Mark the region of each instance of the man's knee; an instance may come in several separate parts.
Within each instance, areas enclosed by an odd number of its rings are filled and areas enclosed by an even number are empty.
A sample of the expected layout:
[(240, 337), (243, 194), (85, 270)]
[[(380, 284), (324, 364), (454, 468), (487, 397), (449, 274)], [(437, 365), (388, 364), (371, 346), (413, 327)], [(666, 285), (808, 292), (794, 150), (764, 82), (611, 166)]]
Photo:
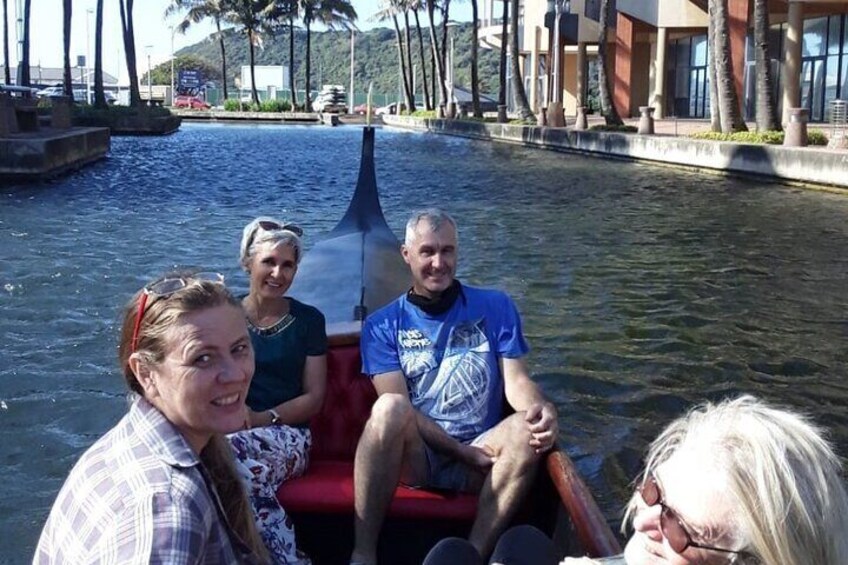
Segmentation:
[(504, 446), (505, 450), (518, 460), (529, 464), (533, 464), (539, 460), (539, 456), (530, 444), (532, 437), (530, 430), (523, 413), (514, 413), (503, 421), (505, 428), (505, 437)]
[(402, 434), (414, 421), (414, 414), (413, 409), (407, 398), (399, 394), (386, 393), (378, 397), (372, 408), (371, 414), (365, 427), (380, 436)]

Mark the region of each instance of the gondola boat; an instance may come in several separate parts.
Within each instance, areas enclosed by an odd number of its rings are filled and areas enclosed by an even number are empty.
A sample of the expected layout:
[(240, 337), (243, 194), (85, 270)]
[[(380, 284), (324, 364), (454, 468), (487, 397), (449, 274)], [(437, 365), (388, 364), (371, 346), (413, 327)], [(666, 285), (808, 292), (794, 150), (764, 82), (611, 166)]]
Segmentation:
[[(321, 412), (309, 423), (314, 436), (310, 465), (304, 476), (286, 482), (276, 494), (294, 521), (298, 543), (316, 565), (348, 563), (353, 543), (353, 461), (356, 445), (377, 395), (369, 379), (362, 375), (359, 345), (361, 322), (368, 314), (406, 291), (411, 285), (409, 271), (400, 254), (398, 240), (385, 221), (378, 197), (374, 159), (374, 127), (364, 127), (361, 165), (356, 190), (348, 208), (338, 225), (305, 255), (290, 294), (319, 308), (326, 315), (329, 344), (327, 393)], [(534, 524), (553, 537), (560, 555), (606, 556), (620, 553), (620, 545), (568, 455), (559, 447), (548, 454), (535, 485), (514, 521)], [(381, 534), (379, 553), (380, 563), (399, 565), (421, 563), (427, 551), (441, 538), (452, 535), (466, 536), (477, 511), (477, 496), (398, 487)]]

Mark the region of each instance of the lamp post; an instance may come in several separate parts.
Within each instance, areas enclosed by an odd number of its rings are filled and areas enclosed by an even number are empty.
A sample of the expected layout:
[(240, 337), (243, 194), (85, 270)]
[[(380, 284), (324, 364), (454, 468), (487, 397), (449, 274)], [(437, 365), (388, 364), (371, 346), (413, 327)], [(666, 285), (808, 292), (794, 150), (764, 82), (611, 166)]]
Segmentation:
[(355, 41), (355, 30), (351, 29), (350, 50), (350, 77), (349, 96), (348, 113), (354, 113), (355, 100), (354, 93), (354, 63)]
[(177, 29), (173, 25), (168, 27), (171, 29), (171, 47), (170, 64), (171, 68), (170, 71), (170, 92), (171, 106), (173, 106), (175, 97), (175, 85), (174, 62), (174, 35)]
[(151, 78), (152, 80), (151, 55), (151, 50), (154, 45), (146, 45), (145, 48), (147, 54), (148, 68), (147, 86), (148, 94), (148, 98), (147, 105), (150, 106), (152, 105), (152, 85)]
[(457, 115), (457, 107), (455, 93), (455, 40), (453, 28), (454, 28), (460, 24), (457, 22), (452, 20), (447, 22), (447, 27), (450, 28), (450, 55), (449, 53), (450, 62), (448, 80), (448, 107), (447, 111), (450, 118), (455, 118)]

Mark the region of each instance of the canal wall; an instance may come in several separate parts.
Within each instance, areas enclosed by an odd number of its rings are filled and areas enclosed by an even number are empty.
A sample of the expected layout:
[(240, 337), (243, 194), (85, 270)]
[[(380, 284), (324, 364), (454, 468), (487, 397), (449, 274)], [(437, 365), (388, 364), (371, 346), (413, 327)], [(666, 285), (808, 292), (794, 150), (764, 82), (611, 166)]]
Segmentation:
[(384, 123), (390, 126), (472, 138), (589, 155), (648, 161), (690, 168), (715, 170), (737, 174), (777, 179), (784, 182), (798, 183), (848, 194), (848, 151), (827, 149), (818, 147), (794, 148), (770, 145), (759, 145), (701, 140), (675, 136), (630, 134), (592, 131), (575, 131), (570, 129), (486, 123), (468, 120), (431, 119), (383, 115)]
[(87, 127), (64, 130), (41, 130), (37, 132), (16, 134), (0, 139), (0, 179), (19, 180), (34, 180), (53, 177), (78, 168), (104, 157), (110, 149), (110, 133), (108, 128), (99, 128)]

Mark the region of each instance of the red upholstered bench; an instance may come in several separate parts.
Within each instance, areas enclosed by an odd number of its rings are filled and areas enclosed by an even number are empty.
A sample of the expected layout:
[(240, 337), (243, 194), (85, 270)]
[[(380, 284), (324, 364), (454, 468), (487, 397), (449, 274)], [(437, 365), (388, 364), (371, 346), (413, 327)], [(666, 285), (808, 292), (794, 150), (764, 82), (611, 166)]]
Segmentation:
[[(327, 328), (329, 338), (327, 391), (322, 411), (309, 423), (314, 437), (310, 465), (305, 475), (284, 483), (276, 494), (286, 510), (295, 514), (352, 514), (354, 508), (353, 461), (357, 444), (377, 395), (369, 379), (361, 374), (361, 359), (359, 349), (359, 323)], [(389, 510), (389, 518), (433, 519), (471, 522), (476, 512), (477, 496), (399, 487)]]

